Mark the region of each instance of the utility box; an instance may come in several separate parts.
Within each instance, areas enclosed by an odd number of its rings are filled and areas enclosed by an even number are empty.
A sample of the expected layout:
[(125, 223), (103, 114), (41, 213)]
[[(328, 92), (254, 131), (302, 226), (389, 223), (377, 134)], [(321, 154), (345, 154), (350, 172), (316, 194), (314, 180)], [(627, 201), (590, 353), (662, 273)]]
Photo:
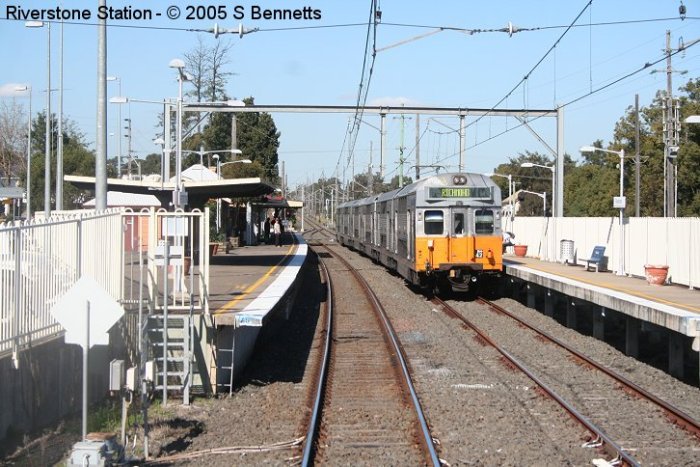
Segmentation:
[(125, 381), (125, 361), (115, 359), (110, 362), (109, 381), (109, 391), (117, 392), (121, 391)]
[(125, 386), (128, 390), (132, 391), (136, 391), (136, 385), (137, 377), (136, 379), (138, 369), (135, 367), (129, 367), (126, 372), (126, 377)]
[(574, 241), (562, 239), (560, 242), (560, 258), (562, 263), (569, 265), (576, 264), (575, 254)]
[(66, 465), (70, 467), (107, 467), (111, 466), (122, 465), (123, 461), (123, 448), (117, 443), (113, 434), (109, 433), (89, 433), (84, 441), (77, 442), (73, 447), (70, 457)]

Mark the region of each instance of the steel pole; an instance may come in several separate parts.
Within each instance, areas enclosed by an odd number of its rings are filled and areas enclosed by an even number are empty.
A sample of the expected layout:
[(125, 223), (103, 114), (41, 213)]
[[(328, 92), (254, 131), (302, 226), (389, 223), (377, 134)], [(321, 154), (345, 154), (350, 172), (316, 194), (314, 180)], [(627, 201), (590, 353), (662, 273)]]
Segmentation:
[[(106, 19), (100, 19), (98, 29), (98, 81), (97, 86), (98, 90), (97, 103), (96, 153), (95, 192), (96, 210), (101, 211), (107, 209), (107, 182), (106, 159), (107, 126), (106, 115), (106, 59), (107, 49), (106, 44), (107, 40), (106, 33)], [(104, 9), (106, 4), (105, 0), (99, 0), (99, 7)]]
[(26, 184), (27, 196), (27, 211), (26, 218), (27, 220), (31, 219), (31, 154), (32, 132), (32, 88), (28, 86), (29, 94), (29, 103), (28, 126), (27, 156), (27, 180)]
[[(623, 218), (624, 208), (621, 206), (619, 214), (620, 245), (620, 249), (619, 270), (618, 275), (625, 275), (625, 266), (624, 257), (625, 253), (624, 228)], [(619, 196), (622, 197), (624, 196), (624, 148), (619, 152), (620, 162), (620, 192)]]
[(51, 167), (51, 37), (50, 30), (51, 23), (47, 23), (47, 94), (45, 122), (45, 172), (44, 209), (45, 217), (48, 218), (51, 212), (50, 201)]

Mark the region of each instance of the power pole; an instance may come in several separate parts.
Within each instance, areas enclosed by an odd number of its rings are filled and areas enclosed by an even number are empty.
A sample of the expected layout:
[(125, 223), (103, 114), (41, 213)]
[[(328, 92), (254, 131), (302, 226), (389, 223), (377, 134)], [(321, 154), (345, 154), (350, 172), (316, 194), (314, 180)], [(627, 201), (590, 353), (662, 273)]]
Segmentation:
[(131, 180), (132, 178), (132, 157), (131, 142), (132, 140), (131, 135), (132, 131), (131, 124), (131, 118), (127, 118), (123, 120), (128, 124), (123, 128), (128, 131), (125, 136), (128, 140), (127, 148), (128, 158), (128, 179)]
[(420, 115), (416, 113), (416, 125), (415, 142), (416, 164), (415, 168), (416, 170), (416, 180), (420, 180), (420, 121)]
[(673, 72), (671, 58), (671, 31), (667, 29), (666, 36), (666, 57), (667, 90), (664, 108), (665, 114), (664, 122), (665, 138), (664, 165), (664, 217), (675, 217), (677, 212), (676, 201), (676, 160), (679, 145), (678, 132), (679, 125), (678, 120), (678, 111), (673, 100), (672, 77)]
[(369, 160), (367, 172), (367, 188), (368, 196), (372, 196), (373, 186), (372, 164), (373, 150), (372, 142), (370, 139), (369, 146)]
[(640, 217), (640, 130), (639, 107), (639, 95), (635, 93), (635, 124), (636, 128), (635, 137), (635, 217)]

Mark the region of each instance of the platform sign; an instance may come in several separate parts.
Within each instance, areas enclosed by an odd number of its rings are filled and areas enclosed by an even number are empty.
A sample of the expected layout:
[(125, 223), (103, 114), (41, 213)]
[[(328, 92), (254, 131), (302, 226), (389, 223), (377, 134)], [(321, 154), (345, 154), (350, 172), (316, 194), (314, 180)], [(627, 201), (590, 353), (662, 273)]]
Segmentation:
[(617, 209), (625, 209), (626, 207), (626, 197), (624, 196), (617, 196), (613, 197), (613, 207)]
[[(83, 346), (89, 336), (89, 346), (109, 344), (109, 330), (121, 317), (124, 313), (122, 306), (105, 291), (103, 287), (92, 278), (86, 277), (81, 277), (63, 296), (52, 308), (51, 312), (54, 317), (66, 330), (65, 342)], [(86, 319), (85, 312), (88, 302), (90, 311), (89, 324), (89, 331), (86, 327)]]

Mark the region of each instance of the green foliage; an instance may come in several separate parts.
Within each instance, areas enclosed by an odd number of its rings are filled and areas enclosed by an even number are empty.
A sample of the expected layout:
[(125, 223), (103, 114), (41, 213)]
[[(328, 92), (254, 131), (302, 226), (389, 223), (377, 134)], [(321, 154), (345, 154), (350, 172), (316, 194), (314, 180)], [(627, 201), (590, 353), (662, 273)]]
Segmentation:
[[(564, 181), (564, 216), (614, 216), (619, 212), (612, 207), (612, 198), (619, 195), (620, 173), (618, 156), (614, 154), (595, 152), (581, 154), (578, 163), (573, 162), (569, 156), (565, 156)], [(659, 91), (649, 106), (640, 108), (640, 216), (663, 216), (664, 170), (663, 109), (665, 93)], [(700, 114), (700, 79), (695, 78), (680, 88), (681, 125), (682, 129), (680, 149), (676, 162), (678, 169), (678, 216), (700, 216), (700, 125), (684, 124), (684, 117)], [(600, 140), (594, 141), (593, 146), (617, 151), (625, 149), (624, 171), (624, 194), (627, 199), (626, 216), (634, 215), (636, 191), (636, 169), (634, 156), (636, 152), (636, 117), (631, 106), (615, 125), (612, 142), (606, 145)], [(525, 153), (495, 168), (495, 173), (512, 174), (517, 183), (516, 189), (525, 189), (537, 192), (548, 191), (548, 206), (551, 201), (551, 172), (544, 169), (538, 174), (535, 168), (521, 169), (520, 163), (527, 161), (550, 166), (554, 161), (535, 153)], [(521, 205), (520, 215), (541, 215), (541, 200), (527, 196)], [(507, 193), (507, 180), (500, 178), (493, 179), (501, 188), (503, 193)]]
[[(95, 155), (93, 151), (88, 150), (82, 134), (76, 128), (74, 123), (68, 120), (64, 122), (63, 149), (63, 174), (95, 176)], [(33, 120), (31, 174), (30, 188), (31, 192), (32, 212), (44, 210), (45, 152), (45, 113), (41, 113)], [(71, 184), (63, 182), (64, 209), (72, 209), (79, 208), (83, 202), (87, 201), (89, 194), (76, 188)], [(56, 159), (58, 135), (56, 131), (57, 124), (55, 115), (51, 115), (54, 125), (52, 129), (53, 137), (50, 156), (51, 209), (55, 208)], [(26, 180), (26, 172), (21, 176)], [(113, 167), (110, 176), (114, 176)]]

